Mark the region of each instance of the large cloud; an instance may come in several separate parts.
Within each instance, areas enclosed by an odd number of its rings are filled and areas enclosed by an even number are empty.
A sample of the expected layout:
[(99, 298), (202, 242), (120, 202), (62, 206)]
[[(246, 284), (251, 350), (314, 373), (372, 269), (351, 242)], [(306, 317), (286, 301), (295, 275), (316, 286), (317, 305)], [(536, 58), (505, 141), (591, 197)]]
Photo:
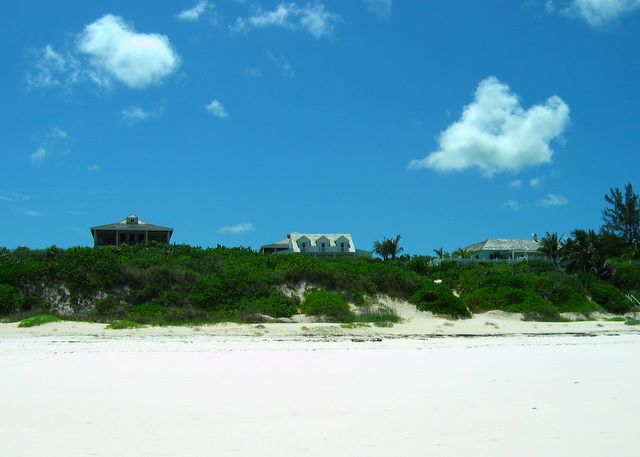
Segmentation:
[(322, 3), (309, 3), (304, 6), (300, 6), (295, 3), (287, 3), (281, 2), (274, 10), (264, 11), (260, 9), (254, 14), (246, 18), (238, 18), (235, 23), (231, 26), (231, 31), (242, 32), (246, 32), (254, 28), (277, 27), (286, 28), (292, 30), (305, 30), (317, 39), (332, 35), (334, 30), (334, 24), (341, 20), (339, 15), (327, 11)]
[(536, 105), (528, 109), (522, 107), (517, 96), (511, 92), (510, 88), (493, 77), (489, 77), (479, 83), (473, 102), (464, 108), (461, 118), (440, 134), (438, 139), (439, 149), (431, 153), (423, 159), (410, 161), (410, 168), (430, 168), (440, 171), (460, 171), (476, 167), (489, 176), (499, 171), (517, 171), (524, 168), (551, 162), (553, 152), (549, 143), (563, 133), (569, 122), (569, 106), (558, 96), (551, 96), (544, 104)]
[(111, 15), (106, 15), (85, 27), (78, 40), (78, 51), (89, 56), (92, 72), (92, 79), (99, 84), (107, 85), (114, 79), (134, 88), (143, 88), (160, 82), (178, 68), (180, 64), (180, 58), (165, 35), (155, 34), (137, 33), (123, 18)]
[[(640, 0), (571, 0), (569, 4), (559, 9), (566, 14), (580, 17), (592, 26), (597, 27), (616, 19), (621, 16), (640, 9)], [(547, 8), (552, 11), (557, 10), (554, 3), (550, 1), (547, 4)]]

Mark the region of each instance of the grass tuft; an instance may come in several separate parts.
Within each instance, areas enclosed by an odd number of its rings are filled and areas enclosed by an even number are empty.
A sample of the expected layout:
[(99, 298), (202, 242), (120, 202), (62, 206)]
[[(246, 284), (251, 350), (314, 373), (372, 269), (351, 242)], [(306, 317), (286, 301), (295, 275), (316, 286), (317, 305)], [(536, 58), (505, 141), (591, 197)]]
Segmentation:
[(39, 326), (44, 324), (49, 323), (60, 321), (59, 317), (52, 315), (40, 315), (32, 317), (22, 320), (18, 325), (18, 327), (28, 327)]
[(116, 330), (125, 329), (130, 329), (141, 328), (145, 326), (141, 324), (136, 322), (125, 320), (118, 320), (120, 321), (115, 321), (110, 323), (105, 327), (108, 329), (112, 329)]
[(635, 326), (640, 325), (640, 319), (630, 318), (625, 321), (625, 325)]

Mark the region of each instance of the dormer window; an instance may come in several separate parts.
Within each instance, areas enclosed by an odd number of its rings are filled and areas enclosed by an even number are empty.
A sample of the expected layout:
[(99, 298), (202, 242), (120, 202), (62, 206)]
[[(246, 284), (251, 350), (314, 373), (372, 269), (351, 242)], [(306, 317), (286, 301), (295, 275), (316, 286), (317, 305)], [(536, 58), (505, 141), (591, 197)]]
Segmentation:
[(138, 217), (134, 215), (130, 215), (132, 216), (128, 216), (126, 220), (127, 225), (135, 225), (139, 223)]
[(325, 252), (325, 242), (322, 242), (321, 245), (321, 251), (324, 252)]
[(345, 250), (345, 243), (343, 242), (340, 243), (340, 248), (341, 252), (344, 252)]
[(302, 242), (301, 245), (301, 251), (305, 252), (306, 250), (306, 242)]

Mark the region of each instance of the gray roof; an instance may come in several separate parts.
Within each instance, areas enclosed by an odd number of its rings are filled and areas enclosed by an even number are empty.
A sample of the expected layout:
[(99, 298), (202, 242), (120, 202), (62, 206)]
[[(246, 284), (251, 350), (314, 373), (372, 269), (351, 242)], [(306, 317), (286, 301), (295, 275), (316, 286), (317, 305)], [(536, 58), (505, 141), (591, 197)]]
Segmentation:
[[(96, 230), (105, 231), (103, 230), (112, 231), (116, 230), (121, 231), (154, 231), (173, 232), (173, 228), (166, 227), (152, 224), (145, 223), (134, 215), (131, 215), (123, 220), (115, 223), (91, 227), (92, 232)], [(129, 218), (135, 218), (138, 223), (132, 224), (126, 223)]]
[(510, 251), (533, 252), (539, 251), (539, 242), (531, 239), (512, 239), (490, 238), (488, 239), (468, 246), (464, 249), (471, 251)]

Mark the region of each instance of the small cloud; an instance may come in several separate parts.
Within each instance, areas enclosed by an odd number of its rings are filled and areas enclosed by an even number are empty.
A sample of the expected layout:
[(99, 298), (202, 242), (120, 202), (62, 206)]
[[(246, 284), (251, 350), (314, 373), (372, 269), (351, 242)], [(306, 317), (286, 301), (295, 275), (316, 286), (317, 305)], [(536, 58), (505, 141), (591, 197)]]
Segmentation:
[(461, 118), (439, 134), (439, 149), (430, 153), (424, 158), (411, 161), (409, 167), (413, 169), (430, 168), (440, 172), (461, 171), (476, 167), (488, 177), (498, 172), (513, 171), (552, 162), (553, 151), (550, 146), (551, 141), (560, 136), (569, 124), (569, 106), (558, 96), (551, 96), (546, 102), (527, 109), (523, 108), (517, 95), (507, 86), (494, 77), (488, 77), (479, 83), (473, 101), (464, 108)]
[(238, 234), (256, 230), (251, 223), (241, 223), (236, 225), (230, 226), (225, 226), (219, 229), (219, 233), (223, 233)]
[(364, 0), (365, 5), (366, 4), (368, 12), (373, 14), (379, 19), (383, 19), (388, 17), (391, 13), (392, 4), (392, 0)]
[(515, 211), (520, 209), (520, 203), (516, 200), (512, 200), (514, 199), (504, 202), (502, 206), (506, 208), (508, 208)]
[(248, 67), (245, 69), (246, 75), (257, 79), (262, 78), (262, 71), (257, 67)]
[(247, 32), (253, 29), (271, 27), (279, 27), (294, 31), (301, 30), (307, 31), (316, 39), (331, 36), (334, 31), (334, 25), (341, 20), (340, 16), (334, 13), (327, 11), (322, 3), (308, 3), (304, 6), (300, 6), (293, 2), (289, 3), (280, 2), (274, 10), (264, 11), (259, 7), (255, 14), (246, 18), (237, 18), (236, 22), (229, 27), (232, 32)]
[(65, 131), (57, 127), (51, 127), (47, 133), (36, 151), (28, 155), (28, 156), (34, 166), (42, 163), (53, 154), (60, 156), (64, 156), (68, 154), (70, 150), (69, 144), (71, 140), (70, 135)]
[(18, 201), (23, 201), (30, 200), (34, 198), (33, 196), (23, 194), (16, 192), (0, 192), (0, 201), (11, 201), (9, 202)]
[(532, 187), (537, 187), (542, 183), (542, 179), (540, 178), (533, 178), (529, 180), (529, 185)]
[(140, 107), (136, 106), (129, 106), (121, 110), (121, 118), (130, 125), (132, 125), (137, 122), (161, 116), (162, 110), (146, 110)]
[(30, 161), (31, 159), (32, 164), (36, 165), (42, 163), (48, 155), (48, 151), (43, 147), (39, 147), (35, 152), (29, 155)]
[(29, 51), (34, 57), (31, 70), (26, 77), (28, 88), (69, 87), (82, 78), (82, 71), (80, 63), (69, 51), (56, 51), (53, 46), (47, 44), (43, 49), (39, 50)]
[(38, 217), (42, 215), (42, 213), (38, 211), (34, 210), (32, 210), (26, 209), (28, 210), (24, 210), (24, 214), (30, 217)]
[(99, 165), (95, 164), (87, 166), (87, 170), (90, 172), (98, 172), (102, 169), (101, 168)]
[(294, 73), (288, 60), (282, 55), (278, 56), (267, 50), (266, 55), (267, 59), (277, 68), (278, 68), (283, 76), (288, 77), (293, 77)]
[(205, 106), (206, 110), (211, 114), (222, 119), (226, 119), (230, 117), (221, 102), (217, 100), (214, 100)]
[(523, 183), (522, 180), (518, 179), (513, 181), (509, 184), (509, 188), (514, 188), (518, 189), (521, 188)]
[(544, 199), (539, 202), (540, 206), (547, 207), (564, 206), (568, 204), (568, 199), (561, 195), (557, 194), (553, 194), (549, 193)]
[(177, 14), (176, 18), (180, 20), (189, 22), (193, 22), (197, 21), (200, 17), (210, 6), (207, 1), (205, 0), (199, 2), (190, 9), (186, 9)]
[[(624, 15), (630, 14), (640, 9), (640, 0), (573, 0), (561, 2), (549, 0), (545, 4), (545, 9), (549, 14), (560, 13), (568, 16), (580, 18), (584, 20), (592, 27), (597, 28), (614, 21)], [(557, 6), (558, 2), (561, 5)]]

